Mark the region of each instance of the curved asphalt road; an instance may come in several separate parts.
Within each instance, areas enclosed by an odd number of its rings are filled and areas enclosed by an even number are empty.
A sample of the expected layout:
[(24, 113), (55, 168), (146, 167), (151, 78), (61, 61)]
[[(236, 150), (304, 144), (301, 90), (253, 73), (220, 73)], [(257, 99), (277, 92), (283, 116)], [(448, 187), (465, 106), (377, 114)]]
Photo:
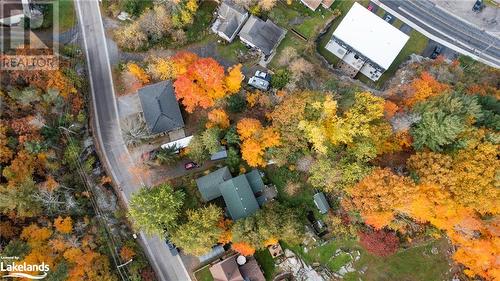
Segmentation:
[[(112, 179), (123, 202), (128, 205), (131, 194), (143, 185), (142, 179), (138, 178), (134, 172), (134, 164), (123, 141), (120, 127), (109, 58), (98, 0), (75, 0), (75, 5), (79, 22), (81, 29), (84, 49), (87, 60), (88, 73), (90, 77), (92, 100), (92, 124), (95, 141), (102, 162), (109, 172)], [(140, 242), (159, 280), (164, 281), (187, 281), (191, 280), (179, 255), (172, 255), (164, 241), (158, 237), (150, 237), (140, 233)]]
[(426, 0), (375, 0), (374, 3), (381, 3), (382, 8), (388, 8), (399, 15), (398, 17), (404, 22), (409, 21), (434, 37), (433, 40), (439, 39), (451, 45), (456, 47), (455, 50), (463, 54), (474, 56), (481, 61), (497, 68), (500, 68), (500, 39), (477, 27), (470, 24), (446, 11), (430, 1)]

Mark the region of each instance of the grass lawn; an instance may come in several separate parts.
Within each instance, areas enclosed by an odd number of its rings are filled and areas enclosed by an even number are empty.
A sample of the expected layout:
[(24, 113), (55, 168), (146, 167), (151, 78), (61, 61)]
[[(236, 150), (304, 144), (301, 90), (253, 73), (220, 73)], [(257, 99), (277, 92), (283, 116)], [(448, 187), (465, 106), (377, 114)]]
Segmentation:
[(285, 190), (286, 185), (288, 181), (299, 182), (305, 182), (300, 177), (299, 173), (295, 171), (291, 171), (285, 167), (278, 167), (268, 166), (265, 171), (268, 179), (272, 183), (277, 187), (278, 191), (278, 201), (289, 205), (293, 207), (299, 207), (301, 211), (316, 210), (313, 199), (313, 190), (311, 187), (303, 186), (299, 192), (293, 196), (288, 195)]
[(267, 249), (262, 250), (258, 251), (254, 254), (254, 256), (261, 267), (264, 273), (266, 280), (272, 280), (275, 270), (275, 265), (274, 260), (271, 255)]
[(218, 37), (217, 37), (222, 43), (217, 45), (217, 50), (220, 55), (228, 59), (236, 62), (238, 58), (238, 54), (242, 52), (243, 53), (247, 52), (248, 48), (243, 44), (239, 38), (235, 38), (232, 43), (228, 43), (222, 39)]
[[(282, 243), (283, 247), (287, 248), (293, 251), (308, 263), (318, 262), (326, 266), (330, 269), (336, 271), (346, 264), (350, 261), (350, 257), (342, 254), (335, 258), (331, 258), (337, 249), (343, 249), (356, 250), (360, 251), (361, 255), (360, 259), (354, 263), (354, 267), (358, 270), (366, 266), (367, 268), (366, 272), (363, 276), (356, 272), (346, 275), (344, 280), (359, 280), (359, 278), (369, 281), (384, 280), (434, 281), (449, 279), (447, 275), (449, 267), (447, 259), (443, 254), (447, 246), (446, 241), (441, 240), (418, 246), (407, 249), (403, 249), (391, 256), (384, 258), (374, 256), (367, 252), (355, 241), (347, 241), (335, 240), (323, 245), (309, 250), (306, 254), (301, 247)], [(438, 247), (440, 254), (435, 255), (431, 254), (432, 247)]]
[(188, 42), (194, 42), (198, 41), (208, 33), (209, 24), (210, 24), (213, 18), (213, 14), (218, 4), (214, 1), (202, 1), (198, 9), (194, 18), (193, 24), (189, 26), (186, 30), (186, 34)]
[[(447, 259), (443, 254), (446, 242), (443, 240), (439, 241), (433, 241), (432, 243), (415, 247), (400, 251), (392, 256), (386, 258), (382, 258), (367, 254), (362, 254), (362, 258), (358, 262), (359, 266), (367, 265), (368, 269), (365, 275), (367, 281), (384, 280), (416, 280), (429, 281), (448, 280), (447, 275), (449, 267)], [(439, 250), (440, 254), (434, 255), (430, 252), (435, 245)]]
[(271, 61), (268, 67), (275, 70), (279, 68), (279, 66), (277, 62), (280, 57), (281, 52), (286, 48), (288, 47), (292, 47), (296, 50), (298, 54), (302, 54), (306, 48), (307, 43), (300, 39), (295, 35), (288, 31), (284, 38), (276, 50), (276, 54)]
[(59, 24), (60, 32), (63, 32), (71, 28), (75, 25), (76, 19), (75, 15), (74, 4), (72, 0), (58, 0), (57, 3), (56, 7), (59, 19)]
[[(292, 1), (292, 5), (287, 5), (281, 2), (279, 2), (267, 15), (270, 19), (278, 25), (288, 30), (287, 34), (276, 50), (276, 54), (270, 64), (270, 68), (275, 69), (277, 68), (276, 62), (280, 55), (281, 51), (287, 47), (291, 47), (295, 48), (298, 54), (302, 54), (316, 38), (319, 32), (330, 19), (333, 15), (332, 10), (320, 8), (315, 11), (312, 11), (300, 3), (300, 1)], [(307, 42), (292, 32), (291, 28), (309, 40)]]
[(199, 270), (194, 273), (197, 280), (198, 281), (212, 281), (214, 280), (209, 270), (209, 266), (205, 266), (205, 267)]
[(385, 14), (386, 13), (384, 9), (383, 11), (383, 9), (379, 7), (376, 13), (378, 16), (382, 18)]
[[(289, 29), (294, 29), (304, 36), (309, 39), (314, 39), (317, 29), (323, 25), (333, 13), (329, 10), (322, 8), (317, 9), (317, 11), (312, 11), (303, 5), (298, 1), (292, 1), (292, 5), (286, 5), (279, 1), (276, 6), (268, 13), (268, 17), (275, 23), (280, 26)], [(297, 23), (291, 24), (292, 21), (296, 21)]]
[(396, 18), (394, 22), (393, 21), (393, 26), (399, 29), (402, 25), (403, 23), (402, 21)]

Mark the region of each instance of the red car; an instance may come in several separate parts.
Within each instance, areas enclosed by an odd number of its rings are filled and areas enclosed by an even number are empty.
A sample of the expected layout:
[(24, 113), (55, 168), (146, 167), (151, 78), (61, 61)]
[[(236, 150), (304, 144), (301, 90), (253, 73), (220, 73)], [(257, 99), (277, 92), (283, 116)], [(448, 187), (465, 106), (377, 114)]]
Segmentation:
[(189, 170), (200, 167), (200, 165), (194, 162), (189, 162), (184, 165), (184, 166), (186, 170)]
[(374, 9), (374, 5), (373, 4), (369, 4), (367, 8), (370, 12), (371, 11)]

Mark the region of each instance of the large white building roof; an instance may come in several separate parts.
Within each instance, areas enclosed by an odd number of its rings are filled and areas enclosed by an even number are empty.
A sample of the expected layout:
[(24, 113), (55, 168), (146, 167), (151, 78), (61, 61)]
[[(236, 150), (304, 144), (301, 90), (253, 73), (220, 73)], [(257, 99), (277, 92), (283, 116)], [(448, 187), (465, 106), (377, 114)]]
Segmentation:
[(358, 3), (356, 1), (334, 32), (333, 35), (351, 47), (359, 53), (365, 56), (372, 61), (387, 70), (393, 61), (409, 39), (409, 36), (399, 30)]

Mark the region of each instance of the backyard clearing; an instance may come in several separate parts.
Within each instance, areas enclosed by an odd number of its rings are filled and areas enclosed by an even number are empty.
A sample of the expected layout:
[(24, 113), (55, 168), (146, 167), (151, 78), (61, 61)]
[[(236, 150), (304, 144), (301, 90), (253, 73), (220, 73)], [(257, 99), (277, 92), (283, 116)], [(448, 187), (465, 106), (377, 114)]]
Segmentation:
[[(446, 250), (449, 246), (445, 240), (434, 241), (413, 246), (399, 251), (393, 255), (385, 258), (375, 256), (367, 252), (355, 241), (334, 240), (321, 246), (309, 249), (306, 253), (302, 247), (289, 245), (282, 243), (284, 247), (290, 249), (296, 253), (305, 261), (310, 264), (315, 263), (319, 263), (333, 272), (337, 272), (351, 261), (355, 271), (342, 276), (344, 280), (365, 280), (369, 281), (384, 280), (438, 281), (441, 280), (450, 280), (448, 271), (449, 269), (448, 259), (446, 255)], [(360, 253), (359, 259), (353, 262), (349, 253)], [(334, 254), (340, 249), (338, 256)]]

